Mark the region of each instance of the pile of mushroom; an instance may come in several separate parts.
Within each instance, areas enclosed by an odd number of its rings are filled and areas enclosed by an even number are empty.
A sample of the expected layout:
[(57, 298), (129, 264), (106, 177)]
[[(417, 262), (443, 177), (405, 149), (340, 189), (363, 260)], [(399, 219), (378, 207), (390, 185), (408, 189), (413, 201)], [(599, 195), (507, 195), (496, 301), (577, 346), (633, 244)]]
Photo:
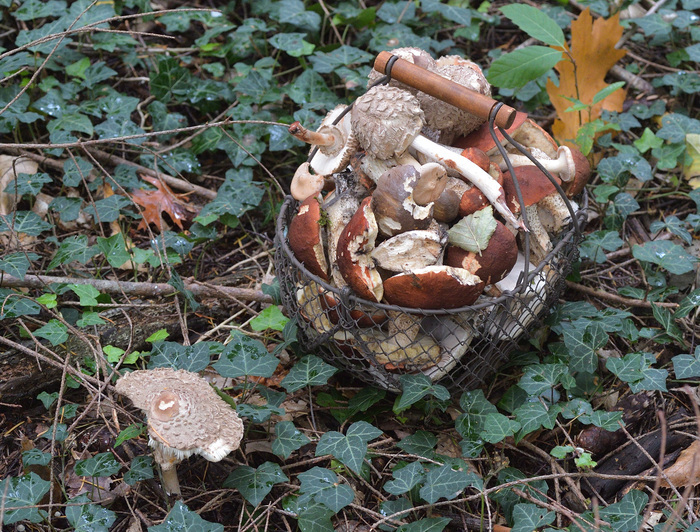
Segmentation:
[[(513, 180), (484, 120), (393, 79), (387, 84), (373, 86), (350, 107), (338, 106), (328, 114), (317, 131), (310, 131), (297, 122), (288, 129), (294, 137), (313, 145), (310, 161), (300, 166), (291, 183), (292, 196), (301, 203), (287, 230), (290, 249), (309, 272), (337, 289), (347, 289), (369, 304), (378, 302), (416, 309), (454, 309), (469, 306), (517, 288), (521, 272), (545, 263), (527, 289), (518, 291), (524, 311), (549, 274), (550, 266), (545, 262), (555, 240), (569, 225), (572, 213), (547, 176), (528, 158), (498, 136), (510, 159), (524, 202), (519, 201)], [(338, 302), (332, 293), (316, 283), (299, 288), (297, 298), (306, 319), (319, 334), (327, 334), (345, 349), (361, 347), (372, 354), (371, 365), (408, 371), (422, 371), (435, 380), (444, 376), (465, 352), (479, 324), (465, 325), (456, 320), (440, 323), (410, 312), (364, 314), (358, 305), (354, 323), (358, 330), (338, 330)], [(551, 136), (520, 112), (507, 133), (525, 148), (552, 174), (570, 198), (580, 193), (590, 174), (589, 162), (577, 150), (558, 146)], [(453, 55), (434, 59), (427, 52), (414, 48), (393, 49), (392, 54), (488, 96), (491, 88), (476, 64)], [(523, 331), (523, 322), (517, 327), (484, 333), (498, 336)], [(525, 232), (529, 232), (529, 264), (524, 255)], [(381, 76), (371, 71), (370, 84)]]

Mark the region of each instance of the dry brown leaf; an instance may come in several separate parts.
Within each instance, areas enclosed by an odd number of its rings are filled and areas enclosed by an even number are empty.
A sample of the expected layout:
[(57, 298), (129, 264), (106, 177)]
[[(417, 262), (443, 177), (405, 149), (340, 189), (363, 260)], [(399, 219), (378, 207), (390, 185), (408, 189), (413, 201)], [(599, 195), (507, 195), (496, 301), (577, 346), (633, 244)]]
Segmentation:
[[(673, 465), (664, 470), (664, 472), (672, 484), (676, 487), (680, 487), (700, 484), (700, 441), (695, 440), (689, 447), (682, 451), (680, 455)], [(663, 478), (660, 485), (664, 487), (669, 487), (669, 483)]]
[(16, 209), (16, 195), (9, 193), (4, 193), (3, 190), (21, 173), (34, 175), (38, 170), (38, 164), (34, 161), (25, 157), (17, 157), (6, 155), (0, 155), (0, 215), (7, 215)]
[(173, 222), (183, 231), (183, 221), (190, 221), (197, 210), (186, 202), (188, 201), (180, 195), (176, 195), (166, 184), (155, 178), (143, 175), (140, 177), (155, 186), (157, 190), (135, 190), (132, 194), (132, 200), (142, 207), (142, 219), (137, 229), (146, 229), (149, 224), (154, 224), (161, 232), (163, 222), (162, 213), (167, 213)]
[[(621, 111), (627, 92), (619, 89), (593, 106), (590, 113), (586, 111), (576, 112), (565, 112), (574, 104), (565, 98), (575, 98), (586, 104), (592, 104), (594, 96), (609, 85), (603, 80), (610, 68), (627, 53), (623, 50), (614, 49), (624, 30), (619, 23), (619, 13), (607, 20), (599, 17), (594, 23), (588, 7), (571, 25), (572, 42), (570, 46), (571, 54), (576, 66), (566, 57), (555, 66), (560, 78), (558, 87), (549, 79), (547, 83), (547, 91), (559, 117), (551, 128), (558, 142), (565, 145), (576, 146), (574, 141), (581, 125), (599, 118), (602, 110)], [(578, 77), (578, 93), (576, 82)]]

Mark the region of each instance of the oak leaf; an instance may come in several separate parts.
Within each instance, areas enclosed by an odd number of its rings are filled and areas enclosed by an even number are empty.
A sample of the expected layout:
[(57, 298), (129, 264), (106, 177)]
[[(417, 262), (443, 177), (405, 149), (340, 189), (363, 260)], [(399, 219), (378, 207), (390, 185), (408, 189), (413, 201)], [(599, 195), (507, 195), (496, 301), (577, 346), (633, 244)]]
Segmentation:
[(196, 208), (189, 204), (182, 195), (176, 195), (167, 185), (156, 178), (141, 175), (141, 178), (155, 186), (156, 190), (139, 189), (132, 192), (132, 201), (142, 207), (142, 219), (137, 229), (146, 229), (149, 224), (154, 224), (161, 232), (163, 229), (163, 213), (167, 214), (180, 229), (184, 231), (183, 221), (190, 221), (196, 213)]
[[(559, 74), (559, 86), (548, 80), (546, 89), (558, 116), (552, 127), (553, 134), (559, 143), (574, 147), (578, 131), (583, 124), (593, 121), (600, 117), (602, 110), (621, 111), (626, 95), (626, 91), (618, 90), (594, 104), (593, 99), (597, 93), (609, 85), (603, 80), (608, 72), (627, 52), (614, 48), (622, 35), (623, 29), (619, 22), (619, 13), (609, 19), (598, 18), (594, 23), (588, 7), (571, 25), (570, 58), (565, 57), (555, 67)], [(573, 98), (593, 107), (588, 110), (566, 112), (573, 104), (568, 98)]]
[[(682, 451), (674, 464), (663, 470), (667, 478), (675, 487), (687, 486), (700, 484), (700, 441), (695, 440), (690, 446)], [(670, 487), (668, 482), (664, 477), (659, 484), (664, 487)]]

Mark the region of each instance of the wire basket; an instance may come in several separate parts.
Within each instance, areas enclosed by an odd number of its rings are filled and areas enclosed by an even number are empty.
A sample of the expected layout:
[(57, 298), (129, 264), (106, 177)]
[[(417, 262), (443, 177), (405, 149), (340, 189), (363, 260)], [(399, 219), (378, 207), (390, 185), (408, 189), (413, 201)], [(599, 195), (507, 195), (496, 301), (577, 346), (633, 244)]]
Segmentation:
[[(283, 204), (277, 221), (275, 266), (280, 285), (283, 305), (290, 316), (297, 317), (299, 342), (304, 350), (316, 353), (329, 363), (368, 383), (393, 391), (401, 391), (401, 375), (423, 373), (433, 382), (442, 384), (452, 391), (478, 389), (505, 363), (520, 341), (536, 327), (556, 302), (578, 253), (587, 206), (586, 192), (579, 198), (580, 208), (575, 212), (561, 187), (555, 185), (572, 215), (569, 225), (553, 238), (553, 250), (534, 268), (530, 263), (529, 238), (525, 237), (525, 261), (513, 270), (520, 272), (516, 287), (495, 297), (482, 294), (473, 305), (454, 309), (431, 310), (401, 307), (361, 299), (348, 288), (338, 289), (312, 273), (296, 258), (288, 242), (288, 229), (299, 204), (289, 195)], [(488, 116), (491, 133), (495, 137), (495, 119), (501, 104), (497, 103), (491, 109)], [(526, 151), (501, 128), (500, 132), (514, 147), (527, 155)], [(514, 175), (505, 149), (497, 142), (501, 154)], [(390, 65), (382, 82), (386, 82), (390, 75)], [(522, 197), (516, 184), (516, 191), (522, 206)]]

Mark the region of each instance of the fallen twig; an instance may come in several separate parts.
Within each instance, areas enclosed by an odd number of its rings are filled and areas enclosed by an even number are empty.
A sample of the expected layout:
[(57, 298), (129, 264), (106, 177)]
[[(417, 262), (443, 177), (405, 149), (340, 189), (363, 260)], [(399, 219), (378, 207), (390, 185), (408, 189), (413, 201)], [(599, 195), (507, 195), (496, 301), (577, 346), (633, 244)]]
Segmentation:
[(567, 287), (597, 298), (603, 299), (627, 306), (632, 307), (652, 308), (652, 306), (658, 306), (666, 308), (677, 308), (680, 304), (671, 302), (652, 302), (636, 299), (628, 298), (599, 290), (583, 285), (569, 281), (566, 281)]
[[(133, 282), (99, 279), (60, 277), (37, 275), (26, 275), (23, 280), (9, 275), (1, 275), (0, 280), (0, 287), (27, 288), (42, 288), (52, 283), (77, 284), (88, 284), (105, 293), (122, 294), (140, 297), (150, 297), (174, 295), (178, 293), (176, 288), (166, 283), (155, 283)], [(259, 290), (253, 289), (206, 284), (184, 281), (185, 288), (198, 297), (226, 297), (249, 301), (254, 301), (268, 304), (273, 302), (272, 298)]]

